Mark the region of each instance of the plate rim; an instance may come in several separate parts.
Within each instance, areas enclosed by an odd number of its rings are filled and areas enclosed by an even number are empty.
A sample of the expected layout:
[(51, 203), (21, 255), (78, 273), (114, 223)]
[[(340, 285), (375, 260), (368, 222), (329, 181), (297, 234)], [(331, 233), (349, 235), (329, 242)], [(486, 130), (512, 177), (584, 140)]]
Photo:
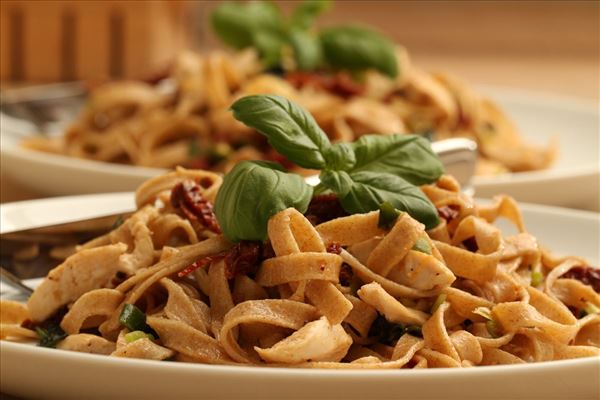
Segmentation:
[(443, 375), (476, 377), (490, 373), (497, 374), (508, 374), (523, 372), (568, 368), (572, 366), (589, 367), (600, 363), (600, 356), (587, 357), (531, 363), (482, 366), (470, 368), (454, 368), (400, 369), (345, 369), (309, 368), (262, 366), (224, 365), (183, 362), (176, 362), (166, 363), (162, 361), (113, 357), (103, 355), (39, 347), (31, 343), (13, 342), (0, 340), (0, 355), (5, 350), (29, 353), (36, 357), (63, 357), (65, 361), (82, 362), (95, 362), (109, 368), (116, 363), (124, 367), (129, 366), (143, 369), (150, 368), (168, 368), (174, 370), (195, 370), (212, 373), (247, 374), (260, 372), (267, 377), (275, 377), (279, 375), (309, 376), (314, 375), (312, 371), (318, 370), (322, 374), (332, 377), (342, 377), (348, 375), (371, 376), (385, 375), (417, 377)]

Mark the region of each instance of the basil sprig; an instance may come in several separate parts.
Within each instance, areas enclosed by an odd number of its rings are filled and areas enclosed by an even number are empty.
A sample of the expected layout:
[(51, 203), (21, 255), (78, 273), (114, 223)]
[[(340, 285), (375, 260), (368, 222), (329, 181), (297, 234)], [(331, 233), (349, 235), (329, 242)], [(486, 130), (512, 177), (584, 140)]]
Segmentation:
[(300, 175), (287, 173), (280, 164), (264, 161), (241, 161), (225, 176), (216, 198), (214, 211), (224, 235), (232, 242), (238, 242), (242, 240), (258, 240), (263, 241), (267, 239), (267, 223), (269, 218), (278, 212), (290, 207), (295, 208), (304, 214), (307, 209), (313, 193), (312, 187), (306, 184)]
[(286, 47), (292, 50), (297, 69), (307, 71), (328, 68), (355, 71), (374, 69), (393, 78), (399, 72), (393, 43), (378, 32), (367, 28), (349, 25), (331, 27), (319, 32), (314, 26), (316, 18), (330, 8), (330, 2), (325, 0), (308, 0), (299, 3), (288, 19), (273, 2), (255, 1), (246, 4), (235, 2), (225, 2), (216, 7), (211, 16), (212, 28), (225, 44), (238, 49), (253, 47), (257, 49), (263, 62), (267, 68), (281, 67), (283, 51)]
[[(408, 213), (431, 229), (439, 223), (437, 210), (417, 185), (435, 182), (443, 172), (443, 166), (431, 149), (427, 140), (415, 135), (368, 135), (351, 144), (340, 143), (332, 144), (311, 115), (301, 107), (282, 97), (273, 95), (255, 95), (241, 98), (231, 106), (236, 119), (262, 133), (276, 150), (291, 161), (303, 167), (321, 170), (320, 177), (321, 183), (315, 188), (315, 192), (331, 191), (337, 195), (343, 208), (350, 213), (363, 213), (379, 209), (380, 204), (387, 202), (397, 209)], [(248, 182), (236, 183), (237, 175), (243, 173), (250, 175), (259, 173), (237, 166), (226, 178), (217, 198), (216, 208), (217, 216), (226, 235), (231, 239), (256, 239), (265, 233), (266, 222), (271, 215), (287, 207), (295, 207), (304, 213), (313, 189), (301, 189), (309, 185), (277, 169), (281, 187), (274, 185), (267, 178), (261, 181), (248, 178)], [(256, 205), (263, 201), (274, 202), (277, 206), (256, 211)], [(239, 228), (235, 224), (246, 224), (250, 227)], [(233, 217), (241, 212), (245, 218)], [(266, 171), (260, 171), (261, 177)], [(232, 234), (237, 229), (240, 233)]]
[(382, 73), (394, 78), (398, 72), (398, 68), (393, 43), (377, 32), (360, 26), (338, 26), (326, 29), (321, 32), (320, 36), (324, 54), (328, 63), (333, 67), (338, 68), (352, 70), (363, 70), (371, 68), (378, 70)]

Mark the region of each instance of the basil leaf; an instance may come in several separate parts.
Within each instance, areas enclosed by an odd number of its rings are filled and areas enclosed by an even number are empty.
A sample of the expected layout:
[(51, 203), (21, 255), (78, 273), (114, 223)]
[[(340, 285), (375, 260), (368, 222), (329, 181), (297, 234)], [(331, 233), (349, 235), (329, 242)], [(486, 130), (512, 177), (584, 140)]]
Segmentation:
[(348, 173), (344, 171), (326, 170), (321, 172), (319, 177), (320, 181), (320, 186), (330, 189), (338, 195), (338, 197), (342, 197), (346, 196), (351, 189), (353, 184), (352, 179)]
[(311, 169), (324, 169), (327, 163), (322, 153), (331, 147), (328, 137), (317, 124), (312, 115), (294, 103), (282, 97), (274, 95), (254, 95), (244, 97), (236, 101), (231, 107), (235, 118), (250, 127), (255, 129), (267, 137), (270, 144), (281, 154), (299, 166)]
[(434, 206), (419, 188), (400, 177), (389, 173), (373, 171), (350, 172), (349, 176), (352, 180), (352, 185), (346, 195), (340, 197), (341, 206), (349, 213), (365, 213), (379, 209), (379, 205), (388, 201), (395, 209), (408, 212), (411, 217), (423, 223), (427, 229), (431, 229), (438, 225), (439, 221), (437, 211)]
[(338, 170), (342, 170), (347, 171), (352, 169), (356, 162), (356, 158), (351, 144), (342, 142), (333, 144), (330, 148), (325, 149), (324, 154), (323, 154), (325, 158), (327, 167), (329, 169)]
[(317, 38), (308, 32), (296, 29), (292, 29), (289, 34), (289, 40), (294, 53), (297, 66), (300, 70), (309, 71), (316, 69), (321, 64), (322, 58), (322, 52), (320, 42)]
[(365, 171), (384, 172), (398, 175), (413, 184), (420, 185), (435, 182), (444, 172), (443, 165), (432, 150), (429, 141), (417, 135), (365, 135), (352, 144), (356, 160), (352, 172)]
[(366, 28), (355, 26), (339, 26), (322, 30), (320, 37), (323, 49), (324, 55), (329, 64), (336, 68), (354, 70), (363, 70), (373, 68), (391, 77), (395, 77), (398, 73), (398, 68), (395, 50), (393, 43), (380, 34), (376, 32)]
[(253, 46), (255, 32), (260, 30), (277, 31), (281, 30), (282, 15), (278, 7), (274, 4), (270, 2), (257, 1), (246, 4), (234, 2), (225, 2), (216, 7), (212, 13), (211, 18), (212, 25), (214, 30), (221, 40), (228, 45), (238, 49)]
[(258, 240), (262, 241), (267, 239), (267, 225), (269, 218), (278, 212), (290, 207), (295, 208), (301, 212), (305, 212), (312, 197), (312, 188), (306, 184), (301, 176), (287, 173), (283, 167), (277, 163), (262, 161), (242, 161), (235, 166), (225, 177), (216, 198), (214, 211), (220, 226), (226, 238), (234, 243), (243, 240)]
[(277, 33), (264, 30), (259, 30), (253, 33), (253, 39), (254, 45), (258, 51), (264, 67), (268, 69), (277, 66), (281, 64), (282, 50), (285, 43), (282, 37)]
[(293, 11), (290, 22), (292, 26), (303, 30), (307, 30), (311, 27), (318, 16), (331, 8), (331, 2), (327, 0), (308, 0), (303, 2)]

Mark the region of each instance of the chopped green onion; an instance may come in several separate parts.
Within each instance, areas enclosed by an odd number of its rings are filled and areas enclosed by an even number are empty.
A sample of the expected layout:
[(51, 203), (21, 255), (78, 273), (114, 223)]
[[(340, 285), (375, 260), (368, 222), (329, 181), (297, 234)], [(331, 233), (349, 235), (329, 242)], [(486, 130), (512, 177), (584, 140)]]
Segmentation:
[(447, 295), (445, 294), (440, 294), (436, 299), (431, 308), (430, 313), (433, 314), (434, 314), (439, 307), (446, 301)]
[(390, 229), (395, 223), (397, 219), (400, 215), (400, 211), (399, 211), (388, 202), (384, 202), (379, 205), (380, 214), (379, 214), (378, 227), (384, 229)]
[(600, 309), (596, 306), (593, 304), (588, 302), (584, 308), (580, 310), (578, 317), (581, 318), (591, 314), (600, 313)]
[(538, 286), (543, 282), (544, 278), (544, 276), (542, 272), (540, 271), (533, 271), (531, 274), (531, 286), (535, 286), (534, 287)]
[(401, 336), (405, 333), (405, 327), (401, 324), (397, 324), (387, 321), (384, 316), (378, 315), (371, 325), (368, 336), (375, 337), (378, 342), (388, 345), (394, 345)]
[(194, 138), (189, 142), (188, 147), (188, 156), (190, 159), (194, 159), (201, 155), (201, 150), (198, 141)]
[(410, 334), (410, 335), (418, 337), (422, 337), (422, 328), (419, 326), (415, 325), (411, 325), (406, 327), (406, 333)]
[(472, 312), (472, 313), (480, 316), (486, 319), (487, 320), (492, 320), (491, 310), (487, 307), (476, 307)]
[(229, 156), (233, 151), (230, 145), (224, 142), (219, 142), (212, 147), (209, 155), (210, 161), (215, 164), (221, 161)]
[(143, 331), (147, 332), (151, 329), (146, 323), (146, 315), (138, 308), (132, 304), (125, 304), (119, 318), (120, 323), (131, 331)]
[(112, 225), (110, 229), (113, 230), (117, 228), (123, 224), (124, 223), (124, 219), (122, 215), (119, 215), (115, 220)]
[(58, 324), (50, 324), (44, 327), (36, 327), (35, 329), (38, 336), (40, 340), (39, 346), (52, 348), (56, 347), (57, 343), (64, 339), (67, 335)]
[(427, 254), (431, 255), (432, 254), (432, 250), (430, 245), (427, 239), (423, 237), (419, 237), (412, 248), (412, 250), (413, 250)]
[(151, 334), (139, 330), (131, 332), (130, 332), (124, 335), (125, 341), (128, 343), (130, 343), (140, 339), (146, 338), (151, 340), (155, 340), (155, 337)]
[(503, 335), (501, 333), (501, 328), (498, 322), (492, 319), (486, 321), (485, 325), (489, 334), (494, 338), (497, 338)]

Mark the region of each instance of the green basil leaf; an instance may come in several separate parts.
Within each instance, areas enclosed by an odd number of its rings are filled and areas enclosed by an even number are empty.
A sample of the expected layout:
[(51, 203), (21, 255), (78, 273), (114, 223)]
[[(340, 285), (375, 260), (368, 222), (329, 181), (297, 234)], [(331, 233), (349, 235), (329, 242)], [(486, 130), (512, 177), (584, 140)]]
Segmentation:
[(303, 2), (298, 6), (296, 7), (292, 14), (290, 22), (292, 26), (304, 30), (309, 30), (318, 16), (331, 8), (331, 2), (327, 0), (308, 0)]
[(391, 77), (395, 77), (398, 73), (398, 68), (395, 50), (393, 43), (379, 33), (366, 28), (355, 26), (338, 26), (325, 29), (320, 34), (324, 55), (329, 64), (336, 68), (342, 69), (355, 70), (375, 69)]
[(244, 4), (235, 2), (225, 2), (216, 7), (212, 13), (211, 18), (212, 25), (214, 30), (221, 40), (228, 45), (238, 49), (249, 47), (254, 45), (254, 36), (256, 31), (280, 31), (282, 28), (282, 16), (280, 10), (274, 3), (261, 1)]
[(387, 202), (397, 209), (403, 211), (408, 212), (410, 216), (424, 224), (428, 230), (438, 225), (439, 220), (436, 208), (419, 188), (400, 177), (389, 173), (373, 171), (350, 172), (349, 176), (352, 180), (352, 185), (346, 195), (340, 197), (341, 206), (349, 213), (365, 213), (379, 209), (380, 204)]
[(343, 170), (347, 171), (352, 169), (356, 162), (356, 158), (351, 143), (346, 143), (341, 142), (333, 144), (331, 147), (325, 149), (324, 154), (323, 154), (325, 158), (327, 167), (328, 169), (337, 170)]
[(226, 238), (234, 243), (243, 240), (267, 240), (267, 225), (269, 218), (278, 212), (291, 207), (295, 208), (301, 212), (305, 212), (312, 197), (312, 189), (299, 175), (287, 173), (283, 167), (277, 163), (262, 161), (242, 161), (235, 166), (225, 177), (216, 198), (214, 211), (220, 226)]
[(353, 184), (352, 179), (348, 173), (344, 171), (325, 170), (321, 172), (319, 177), (321, 186), (330, 189), (340, 197), (346, 196), (351, 189)]
[(352, 144), (356, 160), (352, 172), (365, 171), (384, 172), (400, 176), (414, 185), (420, 185), (435, 182), (444, 172), (443, 165), (432, 150), (429, 141), (417, 135), (365, 135)]
[(310, 33), (306, 31), (296, 29), (292, 29), (289, 34), (289, 41), (293, 50), (298, 69), (306, 71), (311, 71), (317, 68), (321, 64), (322, 58), (322, 53), (320, 41)]
[(311, 169), (325, 169), (326, 161), (323, 154), (331, 145), (328, 138), (309, 113), (294, 103), (282, 97), (274, 95), (253, 95), (244, 97), (236, 101), (231, 107), (235, 118), (250, 127), (255, 129), (267, 137), (270, 144), (281, 154), (299, 166)]
[(282, 50), (285, 43), (283, 38), (276, 32), (264, 30), (259, 30), (253, 33), (253, 39), (254, 45), (258, 51), (263, 65), (266, 69), (278, 66), (281, 64)]

